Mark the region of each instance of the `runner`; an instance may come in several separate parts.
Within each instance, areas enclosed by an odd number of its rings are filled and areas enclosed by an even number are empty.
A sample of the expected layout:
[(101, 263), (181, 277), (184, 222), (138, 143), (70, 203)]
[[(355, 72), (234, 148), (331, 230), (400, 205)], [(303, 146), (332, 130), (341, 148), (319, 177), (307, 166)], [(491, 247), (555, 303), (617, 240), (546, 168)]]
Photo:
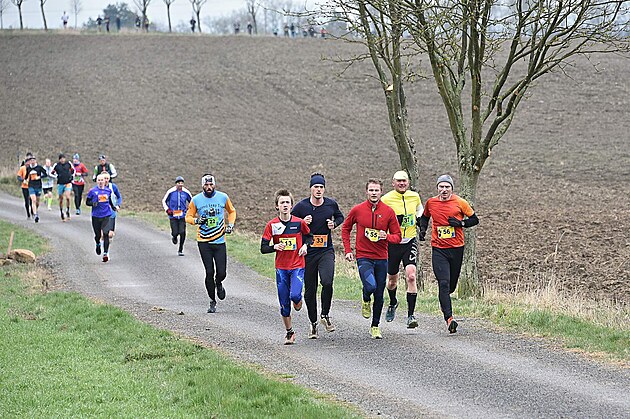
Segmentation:
[(462, 227), (471, 227), (480, 223), (474, 211), (468, 202), (453, 193), (453, 181), (450, 175), (442, 175), (437, 180), (437, 196), (429, 198), (424, 209), (423, 215), (420, 219), (420, 230), (419, 239), (423, 241), (428, 226), (429, 218), (433, 218), (432, 225), (431, 243), (432, 249), (432, 263), (433, 271), (438, 282), (440, 307), (442, 311), (450, 333), (456, 333), (458, 323), (453, 319), (450, 295), (456, 289), (463, 259), (464, 249), (464, 235)]
[(275, 252), (276, 282), (281, 315), (286, 330), (285, 345), (292, 345), (295, 341), (295, 333), (292, 327), (291, 310), (291, 301), (295, 310), (299, 311), (302, 306), (302, 292), (304, 280), (305, 262), (304, 257), (307, 253), (307, 247), (312, 243), (313, 237), (306, 222), (298, 217), (291, 215), (291, 210), (293, 206), (293, 197), (290, 192), (285, 189), (281, 189), (275, 193), (275, 204), (279, 215), (267, 223), (261, 241), (260, 251), (264, 254)]
[[(58, 162), (54, 165), (52, 170), (57, 178), (57, 190), (59, 198), (59, 208), (62, 221), (70, 220), (70, 208), (72, 184), (72, 177), (73, 169), (71, 164), (66, 159), (65, 155), (61, 153), (58, 158)], [(63, 203), (65, 197), (66, 205), (65, 217), (64, 218)]]
[(81, 162), (79, 154), (73, 154), (73, 172), (72, 187), (74, 195), (75, 206), (76, 210), (76, 215), (81, 215), (81, 208), (82, 196), (84, 189), (85, 183), (85, 179), (88, 175), (89, 172), (85, 165)]
[(112, 196), (113, 210), (111, 216), (111, 221), (109, 233), (109, 238), (110, 244), (113, 239), (115, 234), (116, 220), (117, 214), (122, 204), (122, 197), (116, 184), (110, 181), (110, 175), (106, 172), (102, 172), (105, 180), (105, 187), (110, 188), (113, 194)]
[(328, 332), (334, 331), (335, 327), (330, 320), (329, 313), (332, 301), (335, 258), (335, 253), (332, 241), (332, 230), (343, 223), (344, 217), (340, 210), (336, 201), (330, 198), (324, 197), (325, 187), (325, 177), (320, 173), (312, 173), (310, 181), (310, 187), (311, 195), (297, 203), (292, 210), (292, 214), (305, 220), (314, 236), (305, 259), (304, 287), (304, 297), (310, 322), (309, 338), (314, 339), (318, 337), (317, 297), (318, 279), (318, 273), (322, 285), (321, 298), (321, 315), (319, 320)]
[(117, 173), (116, 169), (113, 164), (109, 163), (106, 156), (102, 154), (99, 157), (99, 162), (94, 168), (92, 180), (95, 181), (97, 176), (103, 172), (109, 173), (112, 180), (117, 177)]
[[(228, 195), (217, 190), (215, 177), (211, 174), (205, 174), (200, 181), (204, 191), (193, 197), (188, 207), (185, 219), (188, 224), (197, 225), (197, 243), (206, 273), (205, 278), (205, 285), (210, 301), (207, 313), (216, 313), (216, 307), (215, 288), (216, 294), (220, 300), (225, 299), (226, 293), (223, 283), (227, 274), (227, 257), (225, 241), (225, 234), (232, 234), (236, 217), (236, 211)], [(225, 219), (227, 211), (227, 226)]]
[(192, 195), (189, 190), (184, 187), (184, 177), (178, 176), (175, 180), (175, 185), (167, 190), (162, 200), (162, 204), (165, 211), (169, 218), (170, 225), (171, 229), (172, 243), (177, 245), (179, 236), (179, 243), (178, 256), (184, 256), (183, 250), (186, 237), (186, 224), (185, 219), (187, 208), (192, 199)]
[(395, 317), (395, 312), (399, 304), (396, 296), (400, 265), (401, 261), (404, 267), (407, 286), (406, 300), (408, 308), (406, 324), (409, 329), (419, 326), (414, 314), (417, 296), (417, 286), (416, 279), (418, 246), (416, 236), (416, 228), (417, 220), (422, 214), (423, 208), (419, 194), (409, 189), (409, 177), (405, 171), (398, 171), (393, 176), (392, 185), (395, 189), (382, 196), (382, 202), (392, 208), (396, 215), (401, 229), (402, 239), (400, 244), (388, 243), (388, 280), (387, 287), (390, 303), (386, 313), (386, 322), (392, 322)]
[(40, 196), (42, 193), (42, 178), (46, 178), (48, 176), (46, 171), (42, 166), (38, 164), (35, 156), (31, 156), (29, 163), (26, 167), (26, 175), (28, 179), (28, 189), (31, 202), (32, 213), (35, 223), (39, 222), (38, 210), (40, 203)]
[(45, 201), (47, 205), (47, 209), (49, 212), (52, 208), (53, 193), (54, 183), (56, 176), (53, 172), (52, 164), (50, 159), (46, 158), (44, 168), (48, 176), (42, 179), (42, 185), (44, 197)]
[[(387, 243), (401, 243), (401, 232), (394, 211), (380, 200), (382, 193), (383, 184), (381, 180), (369, 179), (366, 184), (366, 192), (367, 200), (352, 208), (342, 226), (342, 238), (346, 260), (352, 262), (355, 258), (351, 246), (350, 237), (353, 226), (357, 224), (355, 244), (356, 249), (356, 261), (363, 286), (362, 313), (363, 317), (369, 319), (372, 310), (372, 321), (370, 331), (373, 339), (383, 339), (379, 325), (384, 301), (383, 296), (386, 283), (388, 250)], [(374, 297), (373, 307), (371, 311), (370, 303), (372, 294)]]
[[(94, 233), (94, 239), (96, 243), (96, 254), (100, 256), (103, 249), (102, 262), (108, 262), (109, 258), (109, 232), (111, 224), (111, 216), (113, 211), (114, 203), (112, 198), (113, 194), (112, 190), (105, 185), (105, 175), (99, 175), (96, 180), (98, 184), (88, 191), (85, 204), (92, 207), (92, 225)], [(101, 250), (101, 237), (103, 240), (103, 247)]]
[(25, 210), (26, 208), (27, 219), (30, 219), (32, 212), (31, 201), (28, 189), (28, 178), (26, 174), (27, 172), (27, 167), (30, 163), (31, 157), (32, 159), (32, 155), (30, 152), (26, 154), (25, 160), (21, 164), (19, 169), (17, 173), (17, 178), (21, 185), (22, 195), (23, 195)]

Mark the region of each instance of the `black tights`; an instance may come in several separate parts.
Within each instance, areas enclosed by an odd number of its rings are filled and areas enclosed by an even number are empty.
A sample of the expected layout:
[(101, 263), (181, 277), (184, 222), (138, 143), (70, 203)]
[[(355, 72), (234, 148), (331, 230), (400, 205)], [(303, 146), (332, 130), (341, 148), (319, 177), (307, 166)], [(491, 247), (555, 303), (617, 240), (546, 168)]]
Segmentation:
[(103, 240), (103, 251), (108, 254), (110, 240), (109, 237), (109, 232), (111, 229), (111, 217), (107, 217), (92, 217), (92, 225), (95, 236), (94, 237), (96, 243), (99, 244), (102, 236)]
[(206, 271), (205, 284), (208, 295), (212, 301), (216, 301), (215, 294), (215, 284), (217, 285), (221, 284), (226, 277), (227, 256), (225, 243), (219, 244), (212, 244), (205, 242), (198, 242), (198, 246), (203, 263)]
[(175, 238), (179, 236), (179, 252), (183, 251), (184, 244), (186, 237), (186, 223), (184, 218), (178, 219), (170, 219), (171, 235)]
[(27, 215), (27, 217), (30, 217), (33, 212), (32, 209), (32, 205), (30, 197), (28, 188), (22, 188), (22, 192), (24, 200), (25, 207)]
[(304, 279), (304, 299), (307, 308), (309, 319), (312, 323), (317, 322), (317, 299), (318, 275), (322, 285), (321, 298), (321, 315), (328, 315), (331, 307), (331, 302), (333, 294), (333, 282), (334, 274), (335, 254), (332, 249), (312, 256), (307, 256)]
[(452, 316), (452, 306), (450, 294), (454, 292), (457, 286), (462, 264), (464, 251), (464, 246), (453, 248), (442, 248), (432, 247), (432, 261), (433, 271), (438, 282), (439, 290), (439, 300), (441, 309), (446, 320)]
[(73, 184), (72, 187), (74, 195), (74, 201), (76, 210), (80, 209), (81, 205), (82, 196), (84, 188), (84, 185), (79, 185)]

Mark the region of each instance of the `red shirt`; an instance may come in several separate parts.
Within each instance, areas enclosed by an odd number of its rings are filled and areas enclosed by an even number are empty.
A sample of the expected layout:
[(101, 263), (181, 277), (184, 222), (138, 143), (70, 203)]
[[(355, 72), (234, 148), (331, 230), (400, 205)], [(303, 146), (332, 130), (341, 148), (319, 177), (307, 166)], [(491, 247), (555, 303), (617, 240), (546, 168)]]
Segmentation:
[(275, 262), (275, 267), (278, 269), (290, 270), (305, 267), (305, 260), (304, 256), (299, 256), (298, 253), (303, 244), (303, 239), (302, 234), (306, 235), (310, 234), (310, 230), (305, 221), (295, 216), (291, 216), (290, 220), (286, 222), (281, 221), (279, 217), (277, 217), (268, 222), (263, 233), (263, 239), (268, 240), (270, 245), (272, 245), (284, 242), (286, 246), (283, 251), (276, 251)]
[(461, 220), (466, 216), (471, 217), (474, 213), (474, 211), (467, 201), (453, 193), (448, 201), (442, 201), (437, 197), (432, 197), (426, 202), (423, 215), (433, 219), (432, 223), (431, 246), (441, 248), (452, 248), (464, 246), (464, 235), (462, 227), (455, 227), (449, 226), (448, 219), (451, 216)]
[[(368, 200), (352, 208), (342, 226), (342, 238), (345, 254), (352, 252), (350, 240), (350, 234), (354, 225), (357, 225), (355, 245), (356, 245), (356, 258), (367, 258), (375, 260), (382, 260), (388, 258), (388, 243), (398, 244), (401, 240), (401, 230), (395, 212), (388, 206), (380, 201), (375, 206)], [(389, 231), (386, 240), (379, 240), (377, 236), (379, 230)]]
[(86, 167), (83, 163), (79, 163), (78, 165), (73, 165), (73, 177), (72, 184), (79, 185), (84, 185), (85, 183), (84, 179), (83, 174), (87, 174), (89, 173), (87, 168)]

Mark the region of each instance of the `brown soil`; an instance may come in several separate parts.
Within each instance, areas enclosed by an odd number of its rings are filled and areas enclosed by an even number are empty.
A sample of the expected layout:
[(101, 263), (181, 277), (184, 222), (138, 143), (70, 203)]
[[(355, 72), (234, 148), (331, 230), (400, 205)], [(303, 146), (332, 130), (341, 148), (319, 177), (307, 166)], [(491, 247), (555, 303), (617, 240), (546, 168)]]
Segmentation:
[[(369, 63), (362, 63), (338, 78), (342, 65), (319, 58), (362, 53), (358, 46), (311, 39), (294, 40), (250, 37), (11, 35), (0, 35), (0, 147), (0, 168), (14, 169), (18, 154), (31, 150), (40, 157), (79, 152), (87, 166), (94, 166), (98, 153), (108, 154), (120, 173), (118, 181), (128, 208), (159, 211), (161, 197), (176, 175), (184, 175), (192, 192), (199, 192), (198, 178), (208, 170), (216, 175), (221, 189), (229, 194), (238, 210), (238, 228), (259, 232), (273, 213), (273, 191), (286, 186), (299, 198), (308, 195), (308, 175), (317, 169), (327, 175), (327, 193), (338, 200), (344, 212), (363, 199), (364, 181), (369, 177), (388, 179), (399, 167), (398, 156), (389, 131), (383, 98)], [(630, 302), (630, 151), (628, 59), (610, 55), (597, 57), (599, 73), (584, 59), (568, 70), (571, 78), (554, 73), (540, 81), (482, 172), (475, 208), (482, 222), (478, 227), (479, 268), (485, 283), (505, 289), (552, 286), (590, 297)], [(442, 105), (431, 81), (421, 81), (407, 88), (412, 132), (418, 145), (422, 182), (418, 189), (424, 200), (433, 193), (433, 180), (442, 172), (456, 173), (455, 151)]]

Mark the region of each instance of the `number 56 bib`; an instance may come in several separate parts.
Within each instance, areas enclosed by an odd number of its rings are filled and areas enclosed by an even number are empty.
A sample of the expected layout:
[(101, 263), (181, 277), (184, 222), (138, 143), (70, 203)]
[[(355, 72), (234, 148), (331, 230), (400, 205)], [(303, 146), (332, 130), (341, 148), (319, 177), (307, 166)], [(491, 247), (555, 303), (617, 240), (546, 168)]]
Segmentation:
[(452, 226), (437, 226), (438, 239), (443, 239), (454, 238), (456, 237), (455, 228)]

